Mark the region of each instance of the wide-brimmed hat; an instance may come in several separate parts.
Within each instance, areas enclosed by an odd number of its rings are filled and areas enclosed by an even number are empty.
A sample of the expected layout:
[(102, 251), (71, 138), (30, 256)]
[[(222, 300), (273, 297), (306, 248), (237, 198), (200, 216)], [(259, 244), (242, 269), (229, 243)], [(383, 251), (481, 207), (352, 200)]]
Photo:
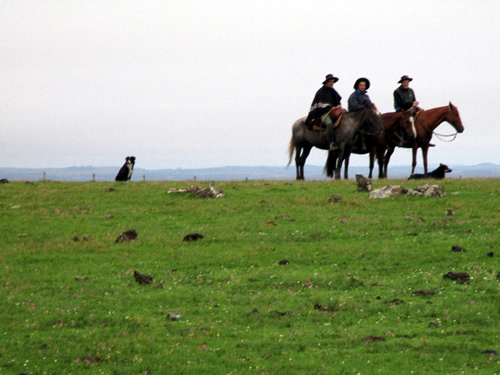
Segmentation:
[(357, 89), (360, 82), (364, 81), (365, 83), (366, 81), (366, 90), (368, 90), (370, 86), (370, 81), (366, 78), (362, 77), (357, 79), (354, 85), (354, 89)]
[(399, 81), (397, 82), (400, 83), (401, 83), (406, 80), (411, 81), (414, 79), (412, 78), (411, 78), (407, 75), (403, 75)]
[(336, 83), (339, 79), (339, 78), (332, 75), (333, 74), (328, 74), (327, 76), (326, 74), (325, 81), (324, 80), (322, 84), (324, 84), (328, 82), (328, 81), (333, 79)]

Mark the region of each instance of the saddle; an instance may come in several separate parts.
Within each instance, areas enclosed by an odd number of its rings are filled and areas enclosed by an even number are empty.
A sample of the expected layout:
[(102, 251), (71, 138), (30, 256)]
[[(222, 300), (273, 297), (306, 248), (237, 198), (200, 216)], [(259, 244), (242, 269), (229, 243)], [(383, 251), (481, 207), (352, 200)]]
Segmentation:
[(344, 112), (340, 105), (332, 108), (328, 112), (320, 117), (315, 119), (312, 126), (309, 130), (318, 131), (325, 131), (327, 125), (329, 121), (333, 122), (333, 126), (334, 128), (338, 127), (342, 117), (343, 112)]

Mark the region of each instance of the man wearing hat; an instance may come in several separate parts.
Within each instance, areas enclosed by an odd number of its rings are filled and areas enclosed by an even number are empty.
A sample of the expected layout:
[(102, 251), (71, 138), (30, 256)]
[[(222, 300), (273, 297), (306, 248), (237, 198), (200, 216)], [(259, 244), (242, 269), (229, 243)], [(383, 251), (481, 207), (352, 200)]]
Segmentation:
[[(366, 90), (370, 87), (370, 81), (366, 78), (362, 77), (357, 79), (354, 85), (355, 90), (350, 96), (348, 100), (348, 111), (353, 112), (364, 108), (372, 104)], [(367, 151), (364, 134), (361, 132), (361, 151)]]
[[(406, 75), (403, 75), (399, 81), (397, 82), (401, 84), (393, 93), (394, 99), (394, 103), (395, 111), (398, 112), (402, 110), (408, 110), (413, 107), (419, 110), (418, 105), (420, 104), (416, 99), (414, 91), (410, 87), (409, 89), (409, 84), (413, 79)], [(399, 146), (402, 146), (404, 143), (404, 133), (402, 129), (398, 128), (397, 132), (401, 138)], [(428, 143), (430, 147), (434, 147), (436, 145)]]
[[(340, 105), (341, 97), (333, 87), (333, 85), (340, 79), (328, 73), (322, 83), (324, 85), (316, 92), (305, 123), (310, 130), (315, 122), (321, 122), (321, 116), (328, 113), (332, 107), (336, 107)], [(338, 148), (334, 141), (333, 121), (328, 121), (325, 123), (326, 127), (326, 135), (330, 150), (334, 150)]]
[(348, 100), (348, 111), (351, 112), (356, 111), (372, 104), (372, 103), (368, 95), (366, 90), (368, 90), (370, 86), (370, 81), (366, 78), (362, 77), (357, 79), (354, 85), (355, 90), (350, 96)]
[(414, 91), (410, 87), (409, 89), (409, 84), (413, 79), (407, 76), (408, 75), (403, 75), (399, 81), (397, 82), (401, 84), (393, 93), (394, 99), (394, 103), (395, 111), (398, 112), (403, 109), (408, 110), (412, 107), (417, 107), (419, 103), (416, 99)]

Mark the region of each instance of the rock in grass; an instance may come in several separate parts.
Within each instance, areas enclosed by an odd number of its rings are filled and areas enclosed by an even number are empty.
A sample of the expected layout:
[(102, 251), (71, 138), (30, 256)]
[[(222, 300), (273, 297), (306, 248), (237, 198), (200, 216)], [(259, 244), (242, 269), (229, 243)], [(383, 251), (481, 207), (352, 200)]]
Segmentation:
[(175, 312), (169, 312), (167, 315), (167, 319), (173, 321), (177, 321), (182, 319), (182, 315), (177, 311), (173, 311)]
[(150, 284), (153, 282), (153, 278), (151, 276), (143, 275), (136, 271), (134, 271), (134, 277), (137, 283), (138, 282), (140, 284)]
[(384, 187), (376, 189), (370, 192), (369, 198), (385, 198), (391, 196), (398, 196), (402, 195), (407, 194), (408, 190), (408, 189), (403, 186), (397, 185), (389, 185)]
[(130, 229), (132, 230), (129, 230), (120, 234), (115, 241), (115, 243), (124, 242), (128, 242), (136, 239), (137, 237), (137, 233), (134, 229)]
[(449, 279), (457, 282), (462, 284), (470, 281), (470, 277), (468, 273), (461, 273), (449, 272), (443, 276), (443, 279)]
[(372, 191), (372, 182), (370, 178), (366, 178), (362, 175), (360, 174), (356, 174), (357, 190), (361, 192), (368, 192)]
[(466, 250), (462, 247), (455, 245), (456, 246), (452, 246), (452, 250), (450, 251), (455, 252), (466, 252)]

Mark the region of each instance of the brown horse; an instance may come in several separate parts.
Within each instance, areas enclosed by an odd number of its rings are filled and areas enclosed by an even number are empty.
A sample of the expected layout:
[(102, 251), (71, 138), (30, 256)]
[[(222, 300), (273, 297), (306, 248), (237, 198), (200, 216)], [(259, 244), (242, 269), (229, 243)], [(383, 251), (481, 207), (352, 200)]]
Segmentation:
[(333, 177), (333, 172), (335, 172), (335, 179), (340, 179), (340, 174), (343, 162), (346, 161), (344, 169), (344, 178), (348, 180), (348, 161), (357, 138), (361, 135), (368, 137), (383, 134), (384, 128), (380, 114), (373, 104), (357, 111), (345, 113), (339, 125), (335, 130), (335, 140), (338, 146), (338, 150), (329, 152), (325, 167), (325, 171), (328, 177)]
[(413, 175), (417, 162), (417, 152), (420, 147), (422, 152), (424, 167), (424, 173), (426, 176), (428, 172), (427, 165), (427, 157), (429, 145), (431, 139), (434, 131), (439, 125), (445, 121), (451, 124), (458, 133), (462, 133), (464, 130), (458, 110), (451, 102), (446, 106), (425, 110), (421, 109), (416, 113), (415, 118), (416, 137), (413, 141), (407, 142), (399, 146), (399, 141), (392, 137), (389, 142), (387, 151), (384, 162), (384, 174), (387, 178), (387, 169), (392, 153), (394, 152), (395, 146), (413, 149), (411, 175)]
[[(382, 114), (381, 118), (384, 128), (383, 134), (371, 135), (366, 135), (365, 138), (366, 149), (364, 151), (362, 148), (361, 142), (356, 142), (352, 152), (356, 154), (364, 154), (369, 153), (369, 178), (372, 178), (375, 158), (377, 159), (378, 167), (378, 178), (381, 179), (386, 177), (384, 174), (384, 159), (389, 140), (394, 137), (403, 140), (413, 140), (415, 136), (415, 131), (412, 113), (412, 111), (404, 111), (398, 112), (391, 112)], [(347, 175), (349, 159), (345, 160), (344, 178), (347, 179)], [(396, 132), (400, 129), (403, 133), (403, 138)]]

